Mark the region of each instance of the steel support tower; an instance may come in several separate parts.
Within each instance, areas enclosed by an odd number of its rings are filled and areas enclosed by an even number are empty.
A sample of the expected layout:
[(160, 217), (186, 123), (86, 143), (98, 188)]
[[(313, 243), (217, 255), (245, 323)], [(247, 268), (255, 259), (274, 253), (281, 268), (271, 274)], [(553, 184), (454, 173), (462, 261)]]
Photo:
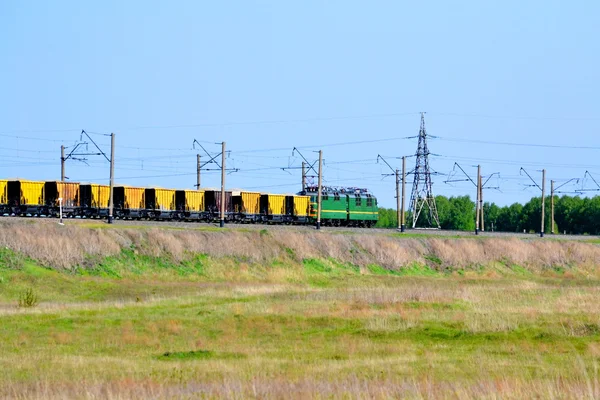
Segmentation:
[(427, 144), (427, 135), (425, 125), (424, 113), (421, 113), (421, 118), (420, 129), (418, 137), (418, 146), (416, 154), (416, 165), (413, 173), (414, 177), (410, 205), (410, 209), (412, 213), (412, 228), (415, 228), (422, 211), (426, 208), (426, 217), (427, 227), (440, 228), (439, 219), (434, 194), (433, 196), (431, 174), (429, 163), (429, 152)]

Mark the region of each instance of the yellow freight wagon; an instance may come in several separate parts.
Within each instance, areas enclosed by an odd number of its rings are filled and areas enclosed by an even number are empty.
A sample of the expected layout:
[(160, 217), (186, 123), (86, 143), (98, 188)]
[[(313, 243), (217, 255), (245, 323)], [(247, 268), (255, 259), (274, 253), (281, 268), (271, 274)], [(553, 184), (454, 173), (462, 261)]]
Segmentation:
[(18, 181), (12, 181), (8, 182), (9, 202), (13, 196), (18, 200), (17, 204), (24, 206), (30, 205), (37, 206), (44, 206), (44, 182), (20, 180)]
[(31, 213), (35, 214), (43, 212), (44, 204), (44, 182), (21, 180), (9, 180), (6, 185), (6, 190), (7, 204), (9, 205), (10, 209), (17, 213)]
[(108, 208), (110, 200), (110, 186), (106, 185), (92, 184), (91, 193), (92, 193), (91, 206), (95, 208)]
[(143, 209), (145, 206), (144, 196), (145, 194), (145, 189), (136, 187), (124, 187), (124, 191), (125, 203), (124, 201), (125, 208), (132, 209)]
[(184, 197), (185, 201), (184, 206), (184, 211), (195, 212), (199, 212), (204, 211), (204, 199), (205, 195), (204, 191), (184, 190)]
[(241, 208), (239, 211), (246, 214), (253, 214), (255, 215), (260, 213), (260, 202), (261, 194), (257, 192), (245, 192), (240, 192), (241, 202)]
[(44, 187), (44, 199), (47, 206), (54, 207), (59, 207), (59, 198), (62, 198), (62, 206), (65, 208), (74, 208), (80, 205), (79, 199), (80, 193), (80, 184), (73, 182), (51, 181), (46, 181)]
[(175, 211), (175, 190), (169, 189), (153, 188), (145, 189), (144, 198), (145, 208), (149, 210), (171, 211)]
[(169, 189), (155, 189), (156, 201), (156, 208), (161, 209), (159, 210), (174, 211), (175, 209), (175, 190)]
[(8, 204), (7, 187), (8, 180), (0, 180), (0, 204)]
[(110, 194), (110, 188), (108, 185), (90, 184), (81, 184), (79, 189), (80, 193), (80, 199), (79, 203), (82, 208), (96, 208), (94, 209), (108, 208), (109, 204)]
[(294, 206), (293, 215), (299, 217), (304, 217), (308, 216), (310, 201), (310, 196), (303, 196), (298, 195), (294, 196)]
[(271, 194), (261, 194), (260, 199), (260, 210), (261, 214), (271, 216), (278, 216), (285, 215), (285, 195)]
[(145, 188), (132, 187), (124, 186), (119, 186), (114, 188), (114, 204), (115, 208), (120, 209), (128, 210), (129, 209), (134, 210), (145, 209)]

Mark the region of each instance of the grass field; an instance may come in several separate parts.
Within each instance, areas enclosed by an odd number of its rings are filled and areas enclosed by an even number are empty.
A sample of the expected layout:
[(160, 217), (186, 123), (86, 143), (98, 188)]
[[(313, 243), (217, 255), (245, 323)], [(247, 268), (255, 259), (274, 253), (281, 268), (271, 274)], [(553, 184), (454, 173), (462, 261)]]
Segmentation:
[[(449, 267), (447, 261), (459, 257), (442, 253), (455, 242), (445, 241), (432, 245), (438, 250), (425, 252), (417, 263), (412, 261), (401, 268), (391, 268), (385, 263), (353, 263), (342, 257), (298, 257), (301, 246), (288, 243), (265, 256), (195, 253), (182, 257), (168, 252), (154, 255), (130, 244), (112, 253), (92, 256), (74, 266), (47, 264), (48, 257), (37, 260), (6, 245), (0, 252), (0, 398), (238, 398), (600, 398), (600, 285), (595, 266), (582, 256), (561, 255), (583, 260), (581, 266), (554, 258), (551, 264), (519, 265), (504, 260)], [(32, 307), (18, 307), (19, 297), (31, 287), (40, 302)], [(575, 248), (593, 252), (597, 245), (589, 244)], [(267, 239), (257, 232), (251, 238), (258, 243)]]

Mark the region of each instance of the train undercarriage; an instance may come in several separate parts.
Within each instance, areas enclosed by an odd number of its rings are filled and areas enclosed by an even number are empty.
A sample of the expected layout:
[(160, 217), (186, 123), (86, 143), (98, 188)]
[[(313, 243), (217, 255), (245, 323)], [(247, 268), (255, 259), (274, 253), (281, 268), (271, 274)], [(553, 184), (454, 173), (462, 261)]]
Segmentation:
[[(114, 209), (113, 214), (114, 220), (136, 220), (194, 222), (215, 223), (220, 221), (220, 214), (216, 212), (198, 212), (168, 211), (137, 209)], [(243, 213), (225, 213), (225, 223), (288, 225), (304, 225), (313, 224), (317, 221), (314, 217), (306, 216), (247, 214)], [(0, 215), (6, 216), (59, 218), (60, 214), (60, 207), (36, 206), (19, 206), (11, 207), (3, 204), (0, 208)], [(107, 208), (70, 208), (62, 208), (62, 216), (66, 219), (72, 218), (83, 219), (108, 219), (109, 212)], [(360, 227), (369, 228), (374, 226), (376, 221), (329, 219), (321, 219), (321, 226), (346, 227)]]

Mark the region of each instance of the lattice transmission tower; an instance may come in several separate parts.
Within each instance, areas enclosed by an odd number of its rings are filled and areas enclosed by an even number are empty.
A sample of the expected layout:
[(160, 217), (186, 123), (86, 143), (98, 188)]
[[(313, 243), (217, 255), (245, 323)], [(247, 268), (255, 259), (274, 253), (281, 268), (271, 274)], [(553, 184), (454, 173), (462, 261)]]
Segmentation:
[(418, 146), (416, 154), (416, 165), (413, 173), (414, 175), (412, 191), (410, 203), (410, 209), (412, 213), (412, 228), (415, 228), (420, 216), (425, 207), (427, 211), (425, 215), (428, 227), (440, 228), (439, 219), (434, 194), (433, 196), (432, 185), (431, 172), (429, 164), (429, 150), (427, 144), (427, 135), (425, 125), (424, 113), (422, 111), (421, 116), (420, 130), (418, 137)]

